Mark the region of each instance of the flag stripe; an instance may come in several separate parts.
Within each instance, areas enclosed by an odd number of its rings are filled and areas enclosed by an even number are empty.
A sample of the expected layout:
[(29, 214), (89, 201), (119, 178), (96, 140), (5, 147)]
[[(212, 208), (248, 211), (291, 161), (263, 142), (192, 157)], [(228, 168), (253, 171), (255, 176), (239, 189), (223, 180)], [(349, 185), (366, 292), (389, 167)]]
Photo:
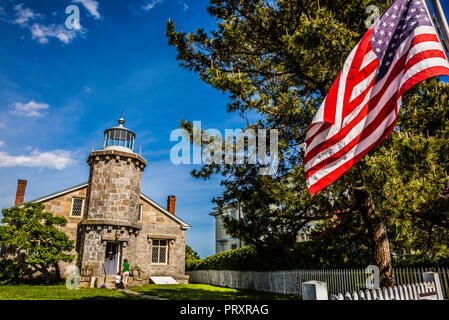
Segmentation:
[[(339, 77), (332, 87), (331, 91), (325, 100), (326, 104), (331, 103), (337, 103), (337, 101), (333, 99), (336, 91), (340, 82)], [(313, 149), (313, 139), (315, 139), (320, 132), (325, 130), (329, 128), (329, 126), (327, 126), (322, 128), (322, 130), (319, 130), (313, 134), (313, 137), (308, 138), (307, 137), (306, 142), (311, 145)], [(435, 31), (430, 28), (426, 27), (419, 27), (421, 28), (417, 28), (416, 33), (419, 34), (423, 34)], [(335, 106), (333, 107), (332, 108), (329, 104), (326, 109), (326, 112), (329, 112), (331, 110), (335, 110)], [(324, 111), (324, 108), (320, 107), (321, 108), (318, 110), (318, 114), (320, 111)], [(395, 61), (399, 60), (399, 56), (395, 56)], [(321, 136), (318, 138), (321, 139), (326, 138)], [(312, 122), (311, 126), (313, 126), (315, 122)], [(332, 98), (329, 102), (328, 99), (330, 97)], [(327, 132), (325, 137), (329, 136)], [(333, 121), (329, 121), (329, 122), (333, 124)], [(408, 44), (403, 44), (404, 47)], [(338, 132), (337, 130), (334, 134)], [(406, 40), (409, 41), (411, 40)]]
[[(381, 101), (384, 95), (388, 88), (392, 88), (391, 83), (396, 78), (399, 82), (398, 75), (402, 69), (401, 67), (402, 61), (405, 61), (405, 57), (403, 56), (392, 70), (388, 77), (389, 78), (385, 77), (383, 82), (384, 84), (379, 92), (365, 104), (359, 114), (346, 126), (336, 135), (323, 141), (318, 145), (316, 147), (310, 146), (311, 150), (306, 153), (305, 161), (307, 165), (311, 158), (316, 156), (320, 152), (329, 148), (343, 139), (350, 130), (355, 126), (368, 114), (368, 110), (370, 106), (372, 107), (374, 106), (370, 113), (375, 112), (380, 109), (376, 108)], [(394, 94), (396, 92), (394, 88), (390, 90), (390, 94)]]
[(439, 66), (435, 67), (431, 67), (421, 71), (412, 77), (401, 87), (400, 94), (402, 95), (408, 90), (415, 85), (424, 80), (434, 76), (437, 75), (444, 75), (449, 76), (449, 67), (442, 66)]
[[(313, 175), (308, 178), (311, 185), (315, 184), (337, 168), (338, 168), (349, 159), (352, 158), (362, 152), (368, 147), (372, 145), (381, 135), (384, 131), (385, 127), (384, 124), (386, 123), (390, 124), (391, 122), (395, 120), (396, 114), (395, 109), (391, 110), (391, 104), (390, 107), (390, 111), (385, 118), (382, 118), (380, 124), (383, 126), (377, 126), (368, 136), (361, 140), (347, 152), (341, 156), (331, 163), (331, 165), (321, 169), (318, 173)], [(395, 102), (393, 99), (392, 104), (393, 106)]]
[[(328, 147), (326, 153), (322, 153), (312, 162), (314, 163), (313, 168), (320, 167), (320, 163), (316, 162), (325, 160), (327, 156), (331, 156), (341, 150), (345, 144), (349, 143), (363, 130), (365, 126), (369, 126), (376, 118), (382, 111), (385, 108), (382, 106), (388, 105), (388, 101), (392, 101), (395, 97), (396, 91), (394, 82), (385, 90), (385, 94), (379, 95), (380, 101), (372, 100), (369, 102), (375, 104), (375, 107), (367, 114), (360, 114), (357, 123), (354, 127), (347, 126), (345, 129), (353, 128), (353, 130), (346, 134), (343, 141), (341, 142), (341, 146), (337, 144), (336, 148)], [(306, 164), (306, 176), (308, 173), (309, 163)], [(401, 79), (397, 76), (396, 83)], [(366, 106), (365, 110), (368, 110), (368, 106)]]
[[(306, 137), (305, 172), (309, 190), (312, 195), (333, 182), (364, 156), (368, 151), (387, 137), (394, 128), (404, 93), (419, 82), (430, 77), (441, 75), (449, 75), (449, 64), (429, 15), (421, 0), (396, 0), (387, 10), (389, 14), (381, 16), (374, 26), (364, 36), (347, 59), (343, 69), (309, 127)], [(412, 14), (418, 10), (427, 14)], [(389, 29), (394, 26), (395, 30)]]
[[(386, 89), (385, 85), (386, 85), (396, 77), (403, 69), (407, 55), (407, 53), (404, 53), (395, 63), (394, 67), (390, 71), (384, 79), (380, 84), (381, 86), (377, 86), (377, 88), (380, 88), (380, 93), (374, 92), (371, 96), (375, 97), (370, 99), (376, 99), (378, 96), (378, 94), (382, 94)], [(321, 142), (324, 144), (317, 150), (324, 150), (326, 146), (334, 144), (338, 141), (334, 140), (341, 138), (345, 131), (338, 132), (338, 134), (331, 138), (326, 137), (327, 141)], [(307, 149), (312, 151), (312, 155), (316, 153), (316, 142), (314, 145), (313, 141), (307, 141), (309, 145)], [(416, 45), (422, 44), (418, 41), (426, 41), (427, 37), (423, 37), (418, 39), (419, 40), (412, 43)], [(308, 162), (311, 156), (309, 156), (309, 151), (307, 151), (307, 155), (304, 161)], [(421, 47), (417, 49), (422, 51)], [(321, 136), (319, 140), (323, 140)], [(317, 135), (315, 133), (315, 138)], [(425, 31), (428, 32), (428, 30)]]
[[(309, 187), (309, 191), (312, 196), (325, 187), (329, 185), (334, 182), (344, 173), (348, 170), (357, 162), (373, 147), (378, 143), (375, 142), (358, 155), (348, 161), (324, 177), (320, 180), (320, 184), (314, 184)], [(387, 131), (380, 140), (379, 143), (385, 139), (391, 132), (394, 128), (396, 120), (387, 128)]]

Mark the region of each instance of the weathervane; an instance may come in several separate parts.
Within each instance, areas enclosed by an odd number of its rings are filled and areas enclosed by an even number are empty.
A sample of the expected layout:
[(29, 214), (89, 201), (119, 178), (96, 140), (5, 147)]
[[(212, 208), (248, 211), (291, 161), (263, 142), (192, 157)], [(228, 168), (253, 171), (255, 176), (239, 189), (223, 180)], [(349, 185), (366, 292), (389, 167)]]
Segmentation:
[(122, 110), (120, 118), (118, 121), (119, 122), (119, 126), (120, 126), (122, 127), (125, 122), (124, 117), (123, 119), (124, 110)]

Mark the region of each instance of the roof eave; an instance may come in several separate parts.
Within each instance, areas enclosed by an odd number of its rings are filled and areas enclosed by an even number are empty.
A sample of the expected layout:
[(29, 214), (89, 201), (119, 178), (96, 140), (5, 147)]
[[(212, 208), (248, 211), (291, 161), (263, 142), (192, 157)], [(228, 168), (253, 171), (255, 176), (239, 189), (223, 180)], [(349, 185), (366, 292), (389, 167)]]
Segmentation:
[(145, 200), (150, 203), (158, 209), (168, 217), (180, 224), (182, 229), (185, 230), (189, 229), (192, 226), (175, 215), (168, 211), (163, 207), (159, 204), (147, 196), (145, 194), (141, 193), (141, 198)]
[[(64, 189), (55, 193), (38, 198), (27, 202), (41, 202), (53, 199), (54, 198), (64, 195), (83, 188), (88, 186), (88, 182), (87, 182), (68, 188)], [(23, 204), (19, 206), (19, 207), (23, 207)]]
[[(150, 203), (157, 208), (168, 217), (172, 219), (181, 225), (181, 229), (185, 230), (190, 229), (191, 225), (187, 223), (178, 217), (168, 211), (163, 207), (159, 204), (144, 194), (140, 192), (140, 197)], [(52, 194), (35, 199), (27, 202), (41, 202), (49, 200), (83, 188), (88, 186), (88, 182), (83, 183), (60, 191)], [(18, 207), (22, 207), (25, 205), (23, 204)]]

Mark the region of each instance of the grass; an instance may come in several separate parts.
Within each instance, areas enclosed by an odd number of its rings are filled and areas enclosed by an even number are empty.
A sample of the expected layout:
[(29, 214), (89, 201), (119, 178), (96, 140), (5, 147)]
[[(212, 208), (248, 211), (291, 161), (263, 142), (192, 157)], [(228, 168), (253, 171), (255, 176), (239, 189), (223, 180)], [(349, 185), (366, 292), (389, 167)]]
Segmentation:
[(301, 299), (297, 296), (288, 296), (250, 290), (243, 290), (226, 288), (209, 285), (199, 284), (162, 285), (147, 284), (149, 285), (138, 286), (129, 288), (131, 290), (144, 294), (166, 298), (170, 300), (250, 300), (294, 300)]
[[(147, 285), (131, 287), (129, 289), (139, 293), (164, 298), (171, 300), (272, 300), (284, 300), (301, 299), (296, 296), (287, 296), (250, 290), (243, 290), (226, 288), (209, 285), (199, 284), (161, 285), (147, 284)], [(119, 290), (114, 290), (94, 288), (68, 289), (63, 285), (8, 285), (4, 286), (0, 286), (0, 300), (114, 300), (145, 299), (140, 296), (129, 294)]]
[(68, 289), (63, 285), (50, 286), (42, 285), (9, 285), (5, 286), (0, 286), (0, 300), (95, 300), (130, 299), (142, 299), (141, 297), (133, 295), (127, 294), (121, 291), (96, 288), (72, 289)]

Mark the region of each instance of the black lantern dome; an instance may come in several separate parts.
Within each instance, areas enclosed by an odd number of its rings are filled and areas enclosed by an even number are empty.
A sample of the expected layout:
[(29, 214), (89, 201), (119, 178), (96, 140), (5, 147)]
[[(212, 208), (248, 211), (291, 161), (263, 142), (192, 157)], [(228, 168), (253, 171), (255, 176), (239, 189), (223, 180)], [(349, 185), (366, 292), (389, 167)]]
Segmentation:
[(120, 119), (118, 120), (119, 126), (110, 128), (104, 131), (104, 141), (103, 150), (117, 150), (127, 152), (133, 152), (135, 139), (136, 134), (122, 125), (125, 123), (122, 112)]

